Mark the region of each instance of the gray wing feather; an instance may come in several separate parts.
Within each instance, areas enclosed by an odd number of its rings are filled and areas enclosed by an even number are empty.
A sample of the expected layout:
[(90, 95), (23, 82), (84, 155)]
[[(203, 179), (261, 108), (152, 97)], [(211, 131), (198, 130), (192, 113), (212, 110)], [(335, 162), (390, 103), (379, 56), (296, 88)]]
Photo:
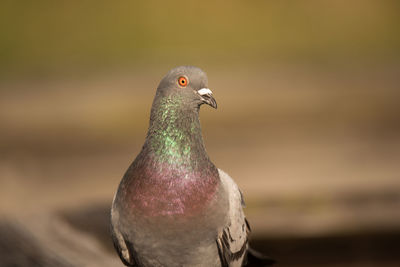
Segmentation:
[(245, 261), (248, 247), (248, 237), (250, 229), (244, 215), (242, 207), (244, 203), (242, 195), (239, 189), (233, 180), (225, 173), (221, 170), (219, 170), (221, 181), (225, 189), (229, 195), (229, 200), (228, 223), (221, 231), (216, 241), (222, 266), (227, 267), (242, 266)]
[(115, 207), (115, 196), (113, 202), (111, 213), (111, 234), (114, 246), (121, 260), (126, 266), (137, 267), (141, 266), (135, 255), (136, 254), (131, 243), (126, 239), (118, 228), (119, 213)]

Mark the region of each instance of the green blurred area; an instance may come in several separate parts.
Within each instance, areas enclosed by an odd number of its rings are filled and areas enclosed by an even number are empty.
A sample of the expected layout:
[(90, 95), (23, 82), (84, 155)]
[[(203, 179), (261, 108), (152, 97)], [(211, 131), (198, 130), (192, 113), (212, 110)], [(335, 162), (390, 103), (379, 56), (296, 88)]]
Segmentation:
[(168, 64), (175, 62), (197, 64), (262, 64), (266, 61), (305, 62), (323, 64), (332, 64), (339, 62), (349, 64), (393, 63), (398, 61), (400, 53), (399, 15), (400, 5), (398, 1), (360, 1), (237, 1), (108, 1), (2, 1), (0, 11), (0, 71), (2, 75), (38, 74), (88, 71), (135, 66), (144, 66), (151, 67), (155, 64)]

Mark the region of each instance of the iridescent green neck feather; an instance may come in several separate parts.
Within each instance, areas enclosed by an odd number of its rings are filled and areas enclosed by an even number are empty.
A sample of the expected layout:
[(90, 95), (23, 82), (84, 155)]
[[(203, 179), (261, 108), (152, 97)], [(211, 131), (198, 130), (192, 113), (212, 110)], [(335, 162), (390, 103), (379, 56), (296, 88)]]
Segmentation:
[(195, 170), (206, 167), (203, 165), (212, 165), (205, 150), (201, 132), (199, 117), (199, 107), (194, 107), (184, 101), (184, 98), (176, 95), (172, 96), (165, 96), (156, 98), (153, 104), (150, 120), (150, 124), (145, 144), (143, 150), (153, 158), (156, 162), (169, 164), (173, 168), (183, 168)]

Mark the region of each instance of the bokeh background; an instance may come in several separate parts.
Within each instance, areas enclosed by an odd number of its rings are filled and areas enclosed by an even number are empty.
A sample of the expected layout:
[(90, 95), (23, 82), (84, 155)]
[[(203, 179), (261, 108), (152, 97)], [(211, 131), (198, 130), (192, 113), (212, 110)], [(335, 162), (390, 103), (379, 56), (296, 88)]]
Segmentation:
[(244, 191), (247, 207), (245, 211), (252, 226), (252, 245), (277, 259), (280, 266), (400, 266), (400, 38), (400, 3), (394, 0), (311, 1), (102, 1), (43, 1), (1, 1), (0, 13), (0, 266), (121, 266), (110, 240), (108, 230), (108, 213), (113, 195), (123, 174), (140, 149), (146, 133), (152, 99), (159, 81), (170, 68), (180, 65), (195, 65), (205, 70), (219, 106), (218, 111), (204, 106), (201, 111), (203, 134), (209, 154), (214, 163), (232, 176)]

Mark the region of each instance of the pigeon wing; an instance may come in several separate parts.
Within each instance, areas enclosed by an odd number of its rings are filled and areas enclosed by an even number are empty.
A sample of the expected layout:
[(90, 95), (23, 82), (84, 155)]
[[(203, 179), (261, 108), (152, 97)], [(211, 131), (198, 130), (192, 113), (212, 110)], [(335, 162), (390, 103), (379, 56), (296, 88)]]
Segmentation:
[(139, 267), (141, 266), (139, 262), (135, 256), (135, 251), (134, 251), (132, 243), (127, 240), (118, 228), (118, 224), (119, 214), (118, 210), (115, 207), (115, 195), (114, 198), (111, 211), (111, 222), (110, 227), (112, 239), (116, 250), (121, 260), (126, 266), (135, 267)]
[(244, 203), (241, 192), (236, 184), (229, 175), (228, 175), (221, 170), (219, 170), (221, 181), (228, 195), (229, 199), (228, 224), (220, 232), (216, 241), (221, 262), (222, 267), (235, 266), (242, 266), (245, 261), (248, 247), (248, 237), (250, 229), (242, 209)]

